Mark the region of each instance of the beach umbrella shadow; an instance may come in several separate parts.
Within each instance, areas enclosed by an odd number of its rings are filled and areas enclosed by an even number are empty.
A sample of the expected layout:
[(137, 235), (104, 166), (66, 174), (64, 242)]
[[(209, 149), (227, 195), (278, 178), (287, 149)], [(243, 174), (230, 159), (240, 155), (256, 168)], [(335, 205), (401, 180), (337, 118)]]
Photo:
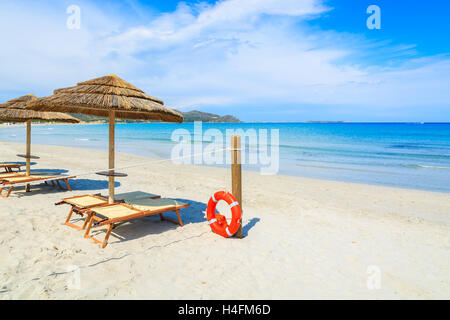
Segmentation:
[[(22, 165), (26, 165), (26, 162), (16, 161), (4, 161), (0, 162), (0, 164), (13, 164)], [(35, 165), (38, 163), (36, 162), (30, 162), (30, 165)]]
[[(93, 191), (97, 192), (102, 189), (108, 189), (108, 182), (103, 180), (81, 179), (70, 179), (69, 181), (73, 192), (80, 191)], [(15, 194), (19, 198), (30, 196), (38, 194), (48, 194), (67, 193), (67, 190), (63, 190), (53, 186), (48, 186), (43, 183), (41, 184), (37, 184), (32, 186), (32, 192), (25, 192), (25, 186), (19, 186), (14, 189), (16, 191), (20, 191)], [(120, 183), (115, 181), (115, 187), (119, 187)]]
[(69, 171), (66, 169), (33, 169), (29, 171), (31, 175), (36, 174), (42, 174), (55, 175), (59, 175), (67, 173)]
[[(72, 186), (72, 191), (97, 191), (101, 189), (108, 189), (108, 181), (103, 180), (85, 179), (72, 179), (74, 180), (70, 180), (71, 188)], [(118, 187), (122, 184), (121, 183), (117, 181), (114, 182), (114, 187)]]

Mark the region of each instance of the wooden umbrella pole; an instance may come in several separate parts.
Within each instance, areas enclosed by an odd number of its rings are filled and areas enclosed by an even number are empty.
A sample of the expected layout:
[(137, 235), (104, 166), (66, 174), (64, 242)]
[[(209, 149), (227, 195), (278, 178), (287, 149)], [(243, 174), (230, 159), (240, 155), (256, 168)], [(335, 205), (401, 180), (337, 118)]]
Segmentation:
[[(242, 180), (241, 157), (241, 137), (238, 135), (233, 135), (231, 138), (231, 150), (232, 162), (231, 166), (232, 184), (232, 193), (237, 200), (241, 208), (242, 213), (243, 212), (242, 201)], [(242, 216), (241, 218), (241, 223), (238, 230), (234, 236), (238, 238), (243, 238), (242, 225)]]
[[(29, 176), (30, 174), (31, 158), (30, 160), (31, 154), (31, 120), (28, 120), (26, 123), (27, 130), (26, 137), (26, 175)], [(28, 192), (30, 191), (30, 186), (28, 183), (25, 188), (27, 193)]]
[(31, 149), (31, 122), (29, 119), (26, 123), (27, 130), (26, 137), (26, 175), (30, 175), (30, 167), (31, 161), (30, 163)]
[[(115, 160), (114, 156), (115, 152), (115, 148), (114, 144), (115, 140), (115, 112), (116, 111), (113, 110), (109, 111), (109, 169), (113, 169), (115, 166)], [(115, 199), (114, 198), (114, 174), (113, 176), (114, 171), (110, 170), (109, 173), (110, 173), (109, 178), (109, 202), (110, 204), (114, 203)]]

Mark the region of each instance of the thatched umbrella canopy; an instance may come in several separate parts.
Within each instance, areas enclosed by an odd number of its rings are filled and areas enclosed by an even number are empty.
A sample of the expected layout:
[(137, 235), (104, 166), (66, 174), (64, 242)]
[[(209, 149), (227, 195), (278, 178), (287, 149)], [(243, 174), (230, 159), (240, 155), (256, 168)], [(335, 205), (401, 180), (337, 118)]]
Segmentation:
[(32, 94), (29, 94), (24, 96), (7, 101), (6, 103), (0, 104), (0, 121), (22, 122), (33, 121), (46, 121), (57, 122), (76, 123), (81, 122), (76, 118), (71, 116), (63, 113), (55, 112), (40, 112), (26, 109), (26, 104), (30, 101), (37, 100), (38, 98)]
[(182, 122), (183, 118), (181, 114), (164, 106), (163, 101), (146, 94), (141, 90), (120, 78), (114, 75), (110, 75), (78, 83), (76, 86), (54, 90), (54, 95), (42, 98), (30, 104), (30, 109), (38, 111), (54, 111), (70, 113), (78, 113), (98, 116), (109, 117), (111, 111), (115, 111), (115, 117), (125, 119), (155, 120), (159, 120), (167, 122)]
[(0, 104), (0, 121), (23, 122), (27, 122), (27, 145), (25, 159), (26, 157), (26, 174), (30, 175), (31, 143), (31, 121), (50, 121), (54, 122), (77, 123), (81, 122), (76, 118), (63, 113), (53, 112), (40, 112), (26, 109), (26, 104), (31, 101), (34, 101), (38, 99), (35, 95), (30, 94), (7, 101), (6, 103)]
[(158, 120), (168, 122), (183, 122), (183, 115), (164, 106), (163, 101), (148, 95), (146, 93), (120, 78), (115, 75), (106, 76), (78, 83), (76, 86), (55, 90), (53, 95), (30, 102), (27, 106), (28, 109), (39, 111), (54, 111), (72, 113), (78, 113), (90, 115), (109, 117), (109, 199), (110, 203), (114, 202), (114, 130), (115, 118), (149, 120)]

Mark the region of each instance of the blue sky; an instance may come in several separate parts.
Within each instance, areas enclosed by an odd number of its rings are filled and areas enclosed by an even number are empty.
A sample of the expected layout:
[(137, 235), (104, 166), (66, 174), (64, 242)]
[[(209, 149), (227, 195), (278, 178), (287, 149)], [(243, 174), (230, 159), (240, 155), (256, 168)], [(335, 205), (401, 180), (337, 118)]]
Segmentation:
[[(450, 121), (450, 12), (450, 1), (376, 0), (284, 0), (156, 1), (121, 0), (43, 1), (20, 0), (12, 2), (0, 0), (0, 35), (3, 43), (0, 52), (0, 99), (4, 101), (28, 93), (43, 96), (50, 95), (55, 88), (71, 86), (81, 81), (113, 73), (134, 84), (148, 93), (165, 101), (166, 105), (183, 110), (194, 109), (222, 114), (233, 114), (246, 121), (297, 121), (320, 120), (377, 121)], [(366, 25), (368, 5), (378, 5), (381, 10), (381, 30), (369, 30)], [(80, 29), (68, 29), (66, 22), (70, 15), (66, 11), (71, 4), (80, 7)]]

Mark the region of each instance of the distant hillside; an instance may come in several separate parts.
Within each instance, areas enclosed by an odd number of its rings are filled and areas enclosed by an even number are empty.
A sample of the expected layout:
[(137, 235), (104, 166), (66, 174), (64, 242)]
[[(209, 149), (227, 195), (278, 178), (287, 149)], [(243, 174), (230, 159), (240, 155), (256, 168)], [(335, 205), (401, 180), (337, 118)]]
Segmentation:
[[(193, 110), (194, 111), (183, 112), (176, 110), (184, 116), (184, 122), (190, 122), (199, 121), (215, 123), (221, 123), (226, 122), (235, 123), (242, 122), (235, 117), (230, 115), (220, 116), (216, 114), (209, 113)], [(81, 114), (70, 114), (73, 116), (84, 122), (107, 122), (107, 118)], [(134, 120), (118, 119), (118, 122), (125, 122), (129, 123), (136, 122), (147, 122), (140, 120)]]
[(177, 111), (181, 113), (182, 113), (184, 118), (184, 122), (190, 122), (199, 121), (217, 123), (229, 122), (233, 123), (237, 123), (241, 122), (240, 120), (235, 117), (230, 115), (220, 116), (216, 114), (208, 113), (194, 110), (192, 111), (185, 112)]

